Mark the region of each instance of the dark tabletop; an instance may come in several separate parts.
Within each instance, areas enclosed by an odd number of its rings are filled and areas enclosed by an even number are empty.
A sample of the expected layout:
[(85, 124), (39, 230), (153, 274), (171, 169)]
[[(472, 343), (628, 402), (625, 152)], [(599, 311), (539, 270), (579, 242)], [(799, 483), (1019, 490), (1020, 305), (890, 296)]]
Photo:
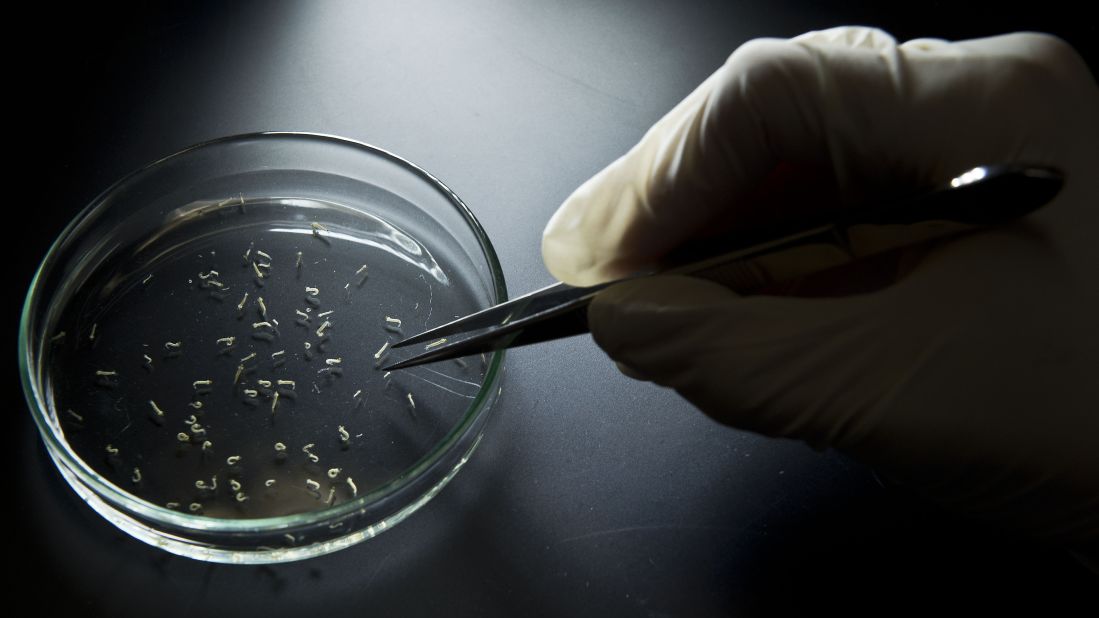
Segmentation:
[[(502, 616), (890, 614), (961, 609), (999, 611), (1050, 604), (1062, 614), (1096, 615), (1096, 582), (1065, 555), (949, 516), (894, 487), (881, 485), (870, 470), (837, 454), (716, 425), (668, 390), (622, 377), (587, 336), (512, 352), (504, 390), (476, 456), (442, 493), (409, 520), (375, 539), (329, 556), (287, 565), (251, 567), (206, 564), (170, 555), (121, 534), (79, 501), (53, 468), (33, 427), (12, 368), (6, 455), (16, 480), (8, 492), (7, 602), (76, 615), (167, 616), (479, 615)], [(545, 221), (572, 189), (636, 142), (645, 130), (747, 40), (851, 23), (880, 25), (901, 37), (965, 38), (1021, 29), (1054, 31), (1078, 46), (1095, 68), (1093, 22), (1051, 3), (1029, 3), (1026, 11), (999, 4), (837, 2), (705, 2), (565, 0), (406, 0), (390, 2), (305, 2), (185, 3), (129, 12), (117, 8), (71, 9), (44, 3), (8, 20), (9, 116), (17, 140), (8, 143), (15, 216), (9, 218), (9, 333), (37, 261), (69, 218), (116, 179), (145, 163), (211, 137), (263, 130), (312, 131), (346, 136), (388, 148), (436, 174), (464, 199), (488, 231), (513, 294), (552, 282), (540, 261), (539, 240)]]

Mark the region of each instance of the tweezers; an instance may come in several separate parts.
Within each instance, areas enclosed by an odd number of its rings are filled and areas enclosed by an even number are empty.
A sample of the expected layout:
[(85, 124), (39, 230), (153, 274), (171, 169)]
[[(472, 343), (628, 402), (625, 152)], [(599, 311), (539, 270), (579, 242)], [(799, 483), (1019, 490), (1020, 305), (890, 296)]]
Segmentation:
[(427, 343), (420, 353), (382, 368), (387, 371), (552, 340), (588, 332), (586, 307), (600, 291), (626, 280), (658, 274), (684, 274), (711, 280), (742, 294), (751, 294), (772, 285), (810, 275), (882, 253), (1013, 221), (1048, 203), (1062, 188), (1063, 175), (1054, 168), (1022, 165), (989, 165), (972, 168), (938, 187), (901, 201), (830, 215), (829, 219), (781, 225), (693, 245), (670, 256), (656, 269), (584, 288), (558, 283), (452, 321), (392, 344), (391, 349)]

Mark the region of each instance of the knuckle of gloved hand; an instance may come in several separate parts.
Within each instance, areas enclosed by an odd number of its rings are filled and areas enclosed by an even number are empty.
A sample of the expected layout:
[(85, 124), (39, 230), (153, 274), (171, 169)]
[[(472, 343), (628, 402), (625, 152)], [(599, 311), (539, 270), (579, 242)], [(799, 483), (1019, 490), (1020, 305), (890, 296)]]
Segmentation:
[(746, 92), (763, 93), (774, 92), (792, 85), (803, 83), (813, 78), (813, 66), (808, 55), (803, 47), (788, 40), (766, 38), (750, 40), (739, 47), (730, 55), (722, 69), (726, 76), (726, 81), (736, 83)]

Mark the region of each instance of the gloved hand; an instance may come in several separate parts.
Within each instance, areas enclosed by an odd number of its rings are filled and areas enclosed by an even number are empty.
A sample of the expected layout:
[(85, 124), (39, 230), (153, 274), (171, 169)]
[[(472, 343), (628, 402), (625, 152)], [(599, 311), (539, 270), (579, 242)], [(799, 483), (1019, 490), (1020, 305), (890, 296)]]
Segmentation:
[(725, 64), (646, 133), (640, 143), (576, 190), (550, 220), (543, 237), (543, 256), (548, 269), (561, 281), (586, 286), (654, 265), (657, 258), (686, 241), (718, 229), (756, 225), (804, 205), (770, 199), (776, 171), (821, 170), (843, 204), (863, 203), (886, 187), (921, 188), (938, 184), (975, 165), (1018, 162), (1058, 167), (1067, 181), (1056, 200), (1021, 222), (943, 243), (881, 291), (833, 298), (740, 297), (720, 286), (688, 277), (655, 277), (608, 288), (590, 305), (589, 320), (595, 341), (629, 373), (675, 389), (707, 414), (728, 425), (842, 450), (952, 508), (1099, 556), (1099, 177), (1099, 89), (1083, 61), (1066, 43), (1048, 35), (1018, 34), (960, 42), (921, 39), (899, 45), (881, 30), (848, 27), (810, 33), (791, 40), (755, 40), (737, 49)]

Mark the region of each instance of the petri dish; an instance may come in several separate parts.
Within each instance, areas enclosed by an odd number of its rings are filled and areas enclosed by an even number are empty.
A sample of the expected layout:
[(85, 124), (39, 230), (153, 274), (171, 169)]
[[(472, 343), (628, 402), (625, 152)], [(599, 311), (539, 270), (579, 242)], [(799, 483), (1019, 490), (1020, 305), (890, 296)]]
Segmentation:
[(64, 479), (89, 506), (131, 536), (176, 554), (213, 562), (260, 563), (292, 561), (328, 553), (377, 536), (425, 504), (457, 473), (476, 447), (501, 384), (503, 351), (388, 373), (381, 370), (393, 341), (507, 299), (506, 288), (494, 250), (473, 214), (454, 193), (429, 173), (385, 150), (341, 137), (304, 133), (270, 132), (228, 137), (193, 146), (140, 169), (109, 188), (71, 222), (50, 249), (31, 284), (23, 309), (19, 345), (23, 390), (48, 452)]

